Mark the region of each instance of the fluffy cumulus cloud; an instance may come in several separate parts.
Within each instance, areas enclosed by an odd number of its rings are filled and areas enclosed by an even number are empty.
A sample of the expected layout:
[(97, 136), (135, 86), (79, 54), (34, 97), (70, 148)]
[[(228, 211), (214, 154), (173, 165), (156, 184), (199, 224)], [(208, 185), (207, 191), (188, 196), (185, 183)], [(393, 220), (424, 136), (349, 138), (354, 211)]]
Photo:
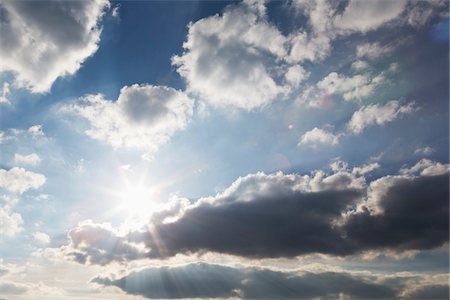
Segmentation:
[(341, 164), (331, 175), (319, 170), (309, 175), (286, 174), (280, 173), (270, 174), (258, 173), (239, 178), (227, 189), (213, 197), (202, 198), (192, 203), (186, 200), (179, 210), (162, 211), (144, 228), (121, 236), (111, 229), (103, 228), (95, 234), (90, 233), (92, 225), (73, 229), (69, 235), (72, 245), (64, 250), (81, 263), (105, 264), (111, 262), (145, 257), (154, 258), (163, 258), (181, 254), (213, 252), (256, 258), (291, 257), (319, 253), (338, 256), (358, 254), (368, 251), (389, 251), (397, 253), (413, 250), (425, 250), (440, 247), (448, 242), (448, 213), (449, 177), (448, 164), (446, 171), (413, 175), (398, 175), (381, 177), (367, 186), (364, 175), (379, 166), (368, 164), (352, 170)]
[(335, 72), (332, 72), (316, 84), (321, 93), (330, 94), (338, 94), (342, 95), (344, 99), (348, 101), (353, 100), (360, 100), (369, 96), (373, 93), (374, 89), (384, 81), (384, 76), (381, 74), (373, 77), (366, 75), (357, 75), (349, 77)]
[(329, 55), (332, 49), (332, 43), (335, 39), (344, 37), (354, 33), (365, 33), (369, 31), (377, 29), (388, 24), (402, 13), (405, 6), (403, 1), (396, 1), (396, 3), (390, 3), (384, 0), (375, 2), (371, 1), (367, 2), (359, 0), (354, 0), (348, 1), (344, 7), (340, 7), (340, 3), (331, 1), (311, 1), (297, 0), (293, 2), (293, 6), (298, 12), (306, 17), (310, 30), (300, 30), (290, 35), (290, 45), (289, 60), (298, 61), (308, 60), (312, 62), (323, 59)]
[[(393, 71), (395, 71), (395, 63), (388, 70), (377, 74), (363, 73), (349, 76), (347, 75), (335, 72), (331, 72), (322, 79), (313, 85), (309, 85), (304, 89), (301, 92), (296, 101), (301, 105), (305, 104), (311, 107), (325, 108), (330, 106), (333, 101), (333, 97), (334, 95), (342, 97), (346, 101), (360, 101), (371, 96), (378, 87), (386, 82), (386, 76)], [(351, 67), (356, 70), (362, 70), (368, 67), (367, 61), (358, 60), (352, 63)]]
[(12, 212), (10, 208), (7, 206), (2, 206), (4, 207), (0, 207), (0, 236), (3, 237), (12, 237), (14, 236), (23, 230), (23, 220), (20, 214), (18, 213)]
[(160, 145), (166, 143), (175, 132), (185, 128), (193, 113), (193, 101), (182, 92), (169, 87), (162, 86), (142, 85), (123, 86), (117, 101), (106, 100), (102, 95), (87, 95), (76, 102), (63, 107), (62, 111), (83, 117), (90, 123), (90, 127), (86, 132), (91, 138), (102, 140), (110, 144), (114, 147), (124, 147), (146, 149), (150, 155), (156, 151)]
[(46, 177), (41, 174), (28, 171), (23, 168), (15, 167), (8, 170), (0, 169), (0, 188), (1, 188), (13, 193), (23, 193), (30, 189), (36, 189), (42, 186), (46, 181)]
[(339, 142), (339, 136), (334, 134), (330, 132), (325, 129), (321, 129), (316, 127), (311, 130), (303, 134), (300, 140), (299, 145), (308, 145), (314, 147), (316, 147), (322, 145), (337, 145)]
[(401, 174), (412, 175), (416, 174), (425, 175), (440, 175), (445, 173), (449, 171), (449, 167), (448, 165), (433, 161), (429, 159), (421, 159), (421, 160), (411, 167), (410, 168), (406, 167), (401, 168), (400, 171)]
[(306, 72), (304, 68), (299, 65), (295, 65), (288, 68), (286, 74), (285, 72), (285, 77), (287, 82), (294, 87), (300, 86), (298, 85), (310, 75)]
[[(356, 33), (367, 33), (381, 28), (390, 26), (407, 25), (422, 26), (431, 19), (445, 15), (449, 5), (442, 1), (392, 1), (386, 0), (376, 1), (350, 0), (344, 4), (334, 1), (316, 1), (294, 0), (293, 7), (296, 11), (306, 17), (309, 29), (303, 29), (291, 34), (289, 38), (290, 60), (299, 61), (308, 60), (313, 62), (327, 57), (331, 53), (333, 41)], [(389, 46), (382, 46), (370, 51), (374, 55), (388, 52), (393, 49)], [(376, 43), (372, 46), (381, 46)]]
[(33, 92), (44, 92), (49, 90), (56, 78), (76, 73), (83, 62), (97, 50), (100, 37), (101, 28), (98, 24), (105, 9), (110, 3), (106, 0), (97, 0), (95, 1), (46, 1), (42, 2), (26, 1), (2, 1), (0, 5), (2, 16), (2, 42), (0, 46), (0, 54), (2, 58), (0, 62), (0, 71), (11, 72), (14, 76), (14, 84), (19, 87), (27, 88)]
[(339, 29), (346, 31), (362, 32), (363, 33), (376, 29), (385, 24), (391, 21), (400, 15), (404, 11), (406, 4), (405, 0), (390, 1), (390, 0), (367, 1), (361, 0), (350, 0), (343, 13), (335, 17), (334, 21), (334, 25)]
[(403, 105), (398, 101), (392, 100), (383, 105), (376, 104), (365, 106), (361, 108), (353, 114), (350, 121), (348, 122), (347, 127), (349, 131), (355, 134), (360, 134), (367, 127), (375, 125), (383, 125), (386, 123), (391, 122), (403, 115), (411, 114), (418, 109), (414, 102)]
[[(184, 53), (172, 57), (172, 62), (181, 76), (186, 80), (188, 91), (198, 96), (207, 103), (216, 107), (228, 107), (251, 110), (265, 106), (278, 99), (283, 99), (293, 94), (309, 74), (305, 67), (307, 62), (315, 63), (326, 58), (332, 51), (333, 41), (344, 38), (356, 33), (365, 33), (390, 25), (407, 24), (407, 17), (411, 9), (406, 1), (373, 1), (351, 0), (344, 4), (330, 1), (307, 1), (297, 0), (290, 4), (297, 14), (306, 18), (296, 23), (288, 32), (280, 30), (267, 16), (264, 2), (246, 1), (228, 6), (221, 15), (211, 16), (190, 24), (187, 39), (183, 45)], [(346, 100), (359, 99), (369, 96), (384, 79), (383, 74), (375, 76), (361, 75), (349, 77), (333, 72), (324, 81), (319, 88), (328, 94), (341, 93)], [(358, 48), (358, 57), (372, 59), (392, 51), (392, 45), (362, 44)], [(446, 8), (443, 6), (430, 14), (436, 16)], [(362, 70), (364, 61), (360, 61), (354, 68)]]
[[(285, 47), (286, 37), (282, 35), (276, 27), (268, 22), (263, 9), (258, 5), (246, 2), (242, 4), (229, 6), (222, 15), (217, 15), (202, 19), (190, 25), (187, 40), (183, 46), (185, 50), (182, 55), (173, 57), (173, 63), (182, 77), (186, 79), (189, 91), (198, 95), (205, 101), (214, 106), (228, 106), (250, 110), (268, 104), (276, 97), (286, 92), (290, 84), (297, 85), (305, 76), (303, 70), (299, 67), (283, 71), (278, 61), (287, 55)], [(282, 73), (286, 73), (287, 79), (283, 78)]]
[(349, 169), (348, 163), (337, 159), (330, 164), (330, 169), (334, 171), (335, 172), (345, 171), (346, 172), (350, 172), (355, 175), (364, 175), (370, 173), (375, 170), (379, 168), (380, 168), (380, 164), (376, 162), (372, 163), (365, 164), (360, 166), (356, 166), (351, 169)]
[[(128, 294), (141, 296), (152, 299), (207, 298), (281, 299), (390, 299), (399, 298), (406, 294), (409, 296), (424, 295), (426, 291), (433, 291), (432, 295), (443, 299), (448, 296), (448, 291), (441, 287), (446, 287), (445, 276), (435, 277), (435, 284), (424, 284), (416, 290), (409, 292), (413, 284), (410, 276), (395, 276), (390, 278), (386, 276), (363, 273), (337, 272), (309, 272), (299, 271), (283, 272), (254, 267), (243, 267), (239, 268), (214, 264), (197, 263), (170, 267), (150, 267), (130, 273), (117, 279), (99, 276), (92, 279), (94, 283), (105, 286), (113, 286), (118, 287)], [(416, 275), (416, 282), (426, 282), (431, 280), (425, 276)]]
[(375, 162), (376, 163), (371, 163), (356, 167), (355, 166), (352, 170), (352, 173), (355, 174), (364, 175), (373, 171), (379, 168), (380, 168), (380, 164)]

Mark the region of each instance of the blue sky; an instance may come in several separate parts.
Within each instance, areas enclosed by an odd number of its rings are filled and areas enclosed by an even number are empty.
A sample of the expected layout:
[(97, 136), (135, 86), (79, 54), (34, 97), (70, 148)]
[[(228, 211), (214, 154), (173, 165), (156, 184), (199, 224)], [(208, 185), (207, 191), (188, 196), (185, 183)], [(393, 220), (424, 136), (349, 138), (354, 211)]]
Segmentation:
[(107, 299), (184, 298), (409, 298), (448, 298), (449, 54), (448, 1), (242, 1), (43, 1), (0, 1), (2, 23), (0, 51), (0, 208), (1, 224), (0, 297), (11, 299)]

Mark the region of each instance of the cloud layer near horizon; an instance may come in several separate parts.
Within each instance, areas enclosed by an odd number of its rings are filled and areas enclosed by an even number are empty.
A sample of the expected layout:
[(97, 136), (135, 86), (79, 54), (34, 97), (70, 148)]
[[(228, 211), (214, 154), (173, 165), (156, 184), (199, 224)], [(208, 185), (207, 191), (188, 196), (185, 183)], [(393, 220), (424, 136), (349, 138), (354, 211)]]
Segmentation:
[(315, 298), (334, 299), (340, 298), (361, 299), (391, 299), (399, 297), (406, 299), (415, 299), (428, 293), (433, 297), (443, 299), (449, 295), (444, 276), (436, 276), (433, 283), (425, 276), (404, 275), (400, 276), (385, 276), (333, 271), (325, 272), (283, 272), (253, 267), (243, 267), (239, 268), (213, 264), (197, 263), (172, 267), (150, 267), (137, 271), (132, 272), (118, 279), (112, 279), (100, 276), (93, 278), (92, 282), (105, 286), (114, 286), (118, 287), (128, 294), (143, 296), (147, 298), (166, 299), (195, 298), (228, 298), (233, 297), (249, 299), (311, 299)]

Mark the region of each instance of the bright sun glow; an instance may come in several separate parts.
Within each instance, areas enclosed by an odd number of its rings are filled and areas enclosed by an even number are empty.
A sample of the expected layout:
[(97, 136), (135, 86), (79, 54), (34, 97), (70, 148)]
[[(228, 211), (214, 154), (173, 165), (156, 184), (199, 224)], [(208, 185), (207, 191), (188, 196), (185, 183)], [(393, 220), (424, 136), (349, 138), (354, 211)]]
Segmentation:
[(119, 192), (120, 202), (120, 209), (124, 211), (128, 216), (133, 217), (143, 217), (150, 216), (158, 207), (158, 192), (156, 188), (144, 186), (143, 184), (126, 184), (122, 191)]

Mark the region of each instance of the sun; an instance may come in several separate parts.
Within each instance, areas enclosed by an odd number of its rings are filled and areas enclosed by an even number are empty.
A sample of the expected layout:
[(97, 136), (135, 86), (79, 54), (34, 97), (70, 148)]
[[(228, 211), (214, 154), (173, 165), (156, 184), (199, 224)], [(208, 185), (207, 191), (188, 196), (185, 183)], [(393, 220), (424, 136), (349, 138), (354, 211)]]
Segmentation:
[(141, 183), (134, 184), (132, 183), (127, 183), (125, 186), (118, 194), (120, 201), (119, 209), (126, 213), (130, 217), (146, 217), (151, 216), (151, 214), (158, 209), (159, 195), (158, 190), (154, 187), (148, 186)]

